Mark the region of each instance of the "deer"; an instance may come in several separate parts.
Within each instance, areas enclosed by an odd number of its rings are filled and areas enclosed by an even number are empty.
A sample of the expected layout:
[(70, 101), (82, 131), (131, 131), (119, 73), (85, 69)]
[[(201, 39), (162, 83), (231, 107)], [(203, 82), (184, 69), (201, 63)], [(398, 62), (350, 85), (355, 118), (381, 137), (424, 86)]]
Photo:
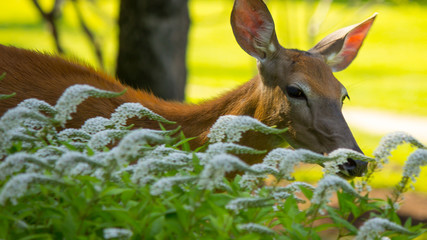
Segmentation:
[[(376, 14), (361, 23), (346, 27), (329, 34), (308, 51), (284, 48), (279, 44), (273, 19), (265, 3), (261, 0), (235, 0), (231, 15), (231, 25), (236, 41), (245, 52), (256, 59), (258, 74), (246, 83), (216, 98), (197, 104), (192, 104), (162, 100), (145, 91), (134, 89), (121, 83), (117, 79), (86, 65), (57, 56), (13, 47), (0, 45), (0, 73), (6, 72), (6, 76), (0, 83), (0, 93), (16, 92), (14, 97), (0, 101), (0, 115), (27, 98), (37, 98), (53, 105), (66, 88), (75, 84), (87, 84), (100, 89), (117, 92), (128, 89), (122, 96), (107, 99), (89, 98), (79, 105), (77, 110), (65, 127), (70, 128), (78, 128), (89, 118), (97, 116), (107, 117), (121, 104), (127, 102), (137, 102), (169, 120), (177, 123), (169, 128), (180, 126), (186, 137), (196, 137), (191, 142), (192, 149), (207, 143), (209, 130), (219, 117), (225, 115), (243, 115), (250, 116), (267, 125), (289, 130), (279, 135), (270, 135), (251, 131), (244, 134), (240, 144), (259, 149), (270, 150), (282, 146), (289, 146), (295, 149), (302, 148), (321, 154), (327, 154), (339, 148), (347, 148), (363, 154), (342, 114), (343, 100), (349, 96), (345, 87), (334, 77), (333, 72), (344, 70), (355, 58), (374, 21)], [(350, 159), (339, 167), (343, 177), (351, 178), (362, 175), (367, 168), (367, 162)], [(159, 123), (143, 118), (129, 120), (135, 127), (154, 129), (159, 129)], [(262, 157), (242, 156), (243, 160), (250, 164), (258, 163)]]

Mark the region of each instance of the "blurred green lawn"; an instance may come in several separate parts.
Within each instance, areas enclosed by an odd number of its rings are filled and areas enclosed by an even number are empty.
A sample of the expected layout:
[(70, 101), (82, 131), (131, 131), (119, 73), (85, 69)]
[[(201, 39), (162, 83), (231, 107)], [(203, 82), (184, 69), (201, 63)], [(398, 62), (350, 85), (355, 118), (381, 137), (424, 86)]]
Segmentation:
[[(316, 42), (332, 31), (364, 20), (375, 12), (380, 13), (357, 58), (349, 68), (335, 75), (346, 86), (352, 100), (345, 105), (384, 109), (400, 113), (427, 116), (427, 30), (427, 6), (411, 2), (400, 5), (388, 4), (373, 4), (368, 0), (369, 4), (365, 3), (349, 5), (344, 3), (334, 3), (324, 21), (319, 27), (319, 34), (315, 38)], [(239, 47), (234, 39), (229, 22), (229, 17), (233, 0), (190, 0), (190, 7), (192, 23), (188, 53), (188, 66), (189, 74), (187, 90), (187, 101), (196, 102), (216, 96), (245, 82), (256, 74), (255, 60), (250, 57)], [(0, 1), (0, 43), (4, 44), (50, 52), (54, 50), (53, 41), (39, 15), (35, 10), (30, 0)], [(282, 45), (288, 48), (308, 49), (315, 44), (307, 38), (307, 24), (316, 6), (307, 1), (293, 1), (271, 0), (267, 2), (276, 23), (277, 34)], [(100, 0), (96, 7), (86, 1), (80, 1), (84, 16), (102, 44), (108, 73), (114, 73), (118, 30), (114, 22), (118, 14), (118, 3), (114, 0)], [(95, 65), (96, 63), (93, 51), (80, 30), (72, 5), (67, 1), (64, 16), (60, 22), (61, 40), (68, 54)], [(394, 155), (391, 163), (381, 172), (376, 175), (374, 186), (379, 187), (392, 186), (400, 180), (402, 164), (412, 149), (403, 146)], [(353, 129), (355, 136), (365, 153), (371, 156), (381, 137)], [(300, 170), (297, 174), (298, 180), (314, 180), (320, 177), (321, 171), (316, 166)], [(425, 169), (416, 185), (416, 190), (427, 192), (427, 173)], [(43, 6), (49, 8), (53, 1), (45, 0)]]

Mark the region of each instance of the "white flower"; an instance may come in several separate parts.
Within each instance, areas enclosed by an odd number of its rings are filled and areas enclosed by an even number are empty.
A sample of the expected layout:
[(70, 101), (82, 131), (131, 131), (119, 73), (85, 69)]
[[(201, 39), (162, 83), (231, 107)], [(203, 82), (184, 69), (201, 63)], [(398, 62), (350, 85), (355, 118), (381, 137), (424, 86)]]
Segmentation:
[(403, 227), (397, 224), (386, 219), (380, 218), (376, 217), (378, 218), (373, 218), (368, 220), (361, 226), (355, 239), (356, 240), (373, 240), (377, 238), (381, 232), (383, 232), (387, 230), (391, 230), (399, 233), (406, 234), (412, 234), (412, 233)]
[(89, 175), (94, 172), (92, 168), (89, 164), (81, 162), (77, 163), (76, 163), (74, 167), (68, 171), (70, 176), (88, 175)]
[(249, 232), (253, 232), (265, 235), (274, 235), (275, 233), (273, 230), (263, 225), (258, 224), (254, 223), (248, 223), (246, 224), (241, 224), (237, 227), (241, 230)]
[(35, 143), (40, 140), (36, 137), (28, 134), (26, 134), (30, 131), (26, 128), (21, 127), (18, 127), (14, 128), (9, 131), (8, 132), (9, 137), (8, 140), (11, 141), (19, 141), (31, 143)]
[(315, 162), (319, 162), (323, 161), (324, 157), (322, 155), (314, 153), (308, 150), (301, 149), (295, 150), (280, 148), (272, 150), (264, 159), (263, 163), (268, 166), (273, 167), (278, 167), (281, 176), (286, 179), (293, 180), (292, 174), (295, 166), (299, 163), (304, 161)]
[(288, 198), (289, 197), (293, 196), (293, 195), (287, 192), (283, 191), (276, 191), (272, 192), (272, 195), (275, 200), (278, 201), (284, 200)]
[(38, 169), (39, 168), (48, 169), (52, 169), (52, 167), (50, 166), (45, 162), (39, 158), (33, 155), (23, 152), (19, 152), (8, 156), (4, 161), (0, 163), (0, 180), (3, 180), (7, 178), (5, 177), (11, 176), (22, 169), (31, 165), (36, 165)]
[(144, 157), (150, 157), (152, 158), (157, 157), (161, 157), (166, 156), (173, 153), (181, 153), (181, 151), (173, 148), (167, 147), (163, 144), (155, 146), (155, 148), (150, 151), (145, 153)]
[(225, 173), (238, 170), (241, 171), (253, 171), (247, 164), (236, 157), (228, 154), (221, 154), (212, 158), (205, 166), (203, 170), (200, 174), (200, 178), (198, 184), (201, 188), (211, 189), (219, 184), (223, 179)]
[(197, 153), (197, 157), (198, 156), (200, 160), (200, 164), (204, 165), (205, 164), (211, 160), (214, 156), (224, 153), (243, 154), (261, 154), (265, 152), (266, 151), (261, 151), (245, 146), (240, 145), (233, 143), (226, 143), (219, 142), (215, 143), (209, 144), (207, 149), (205, 153)]
[(98, 132), (92, 136), (88, 143), (88, 145), (91, 149), (95, 150), (100, 151), (106, 146), (109, 144), (114, 142), (114, 140), (119, 139), (126, 135), (129, 131), (130, 130), (125, 130), (107, 129), (109, 130), (105, 130)]
[(80, 129), (67, 128), (69, 129), (65, 129), (58, 133), (58, 139), (61, 141), (66, 141), (70, 140), (75, 141), (87, 142), (91, 137), (88, 133)]
[(424, 145), (410, 135), (404, 132), (396, 132), (385, 135), (381, 140), (378, 147), (376, 149), (373, 154), (374, 155), (376, 160), (379, 164), (383, 164), (388, 162), (389, 159), (388, 159), (391, 155), (391, 151), (395, 149), (400, 145), (404, 143), (409, 143), (414, 146), (420, 148), (427, 148)]
[(27, 120), (35, 121), (36, 122), (41, 124), (39, 125), (46, 125), (49, 121), (47, 117), (35, 110), (30, 109), (25, 107), (17, 107), (7, 111), (0, 119), (0, 122), (2, 126), (5, 130), (9, 130), (19, 126), (22, 124)]
[(367, 161), (373, 161), (373, 159), (366, 156), (353, 150), (347, 149), (338, 149), (332, 152), (327, 156), (326, 156), (304, 149), (291, 150), (291, 149), (278, 148), (273, 150), (264, 158), (263, 163), (269, 166), (274, 167), (279, 166), (280, 175), (286, 179), (293, 180), (292, 174), (296, 165), (301, 162), (306, 163), (315, 164), (319, 164), (325, 166), (325, 170), (326, 174), (339, 172), (338, 166), (346, 162), (348, 157), (356, 160)]
[(143, 106), (139, 103), (124, 103), (116, 109), (114, 113), (111, 114), (111, 118), (110, 119), (117, 127), (121, 127), (125, 126), (128, 119), (135, 117), (141, 118), (143, 117), (147, 117), (152, 120), (158, 121), (159, 122), (172, 124), (176, 122), (174, 122), (166, 120), (166, 119), (147, 108)]
[(105, 97), (114, 97), (122, 95), (124, 92), (117, 93), (109, 91), (101, 90), (91, 86), (87, 85), (82, 85), (78, 84), (70, 87), (66, 89), (62, 95), (58, 100), (55, 106), (57, 113), (54, 118), (63, 126), (65, 125), (66, 121), (71, 119), (71, 114), (76, 112), (78, 105), (85, 100), (90, 97), (98, 97), (96, 98)]
[(274, 167), (269, 166), (263, 163), (259, 164), (255, 164), (250, 167), (253, 171), (251, 172), (245, 172), (239, 182), (239, 185), (243, 188), (251, 189), (256, 186), (259, 182), (264, 180), (267, 176), (268, 174), (272, 174), (276, 176), (279, 174), (279, 171)]
[[(106, 171), (104, 169), (98, 168), (89, 175), (92, 176), (102, 181), (106, 180), (105, 179)], [(121, 182), (120, 176), (121, 175), (114, 174), (117, 172), (114, 172), (111, 176), (111, 181), (116, 182)], [(120, 180), (118, 180), (119, 178)]]
[(318, 186), (316, 188), (313, 193), (313, 196), (311, 200), (312, 205), (320, 205), (320, 207), (328, 203), (333, 191), (335, 191), (339, 189), (340, 188), (344, 191), (358, 197), (360, 197), (359, 195), (352, 187), (348, 182), (341, 178), (337, 176), (333, 175), (327, 175), (322, 179), (318, 182)]
[(140, 156), (142, 150), (147, 144), (152, 143), (161, 143), (165, 141), (163, 137), (156, 133), (159, 131), (155, 131), (147, 129), (137, 129), (132, 131), (123, 138), (120, 142), (117, 147), (112, 150), (111, 151), (113, 155), (118, 162), (119, 165), (123, 165), (125, 163), (129, 160), (133, 160), (139, 156)]
[(40, 112), (41, 111), (47, 113), (48, 113), (52, 116), (56, 114), (57, 112), (55, 108), (46, 102), (44, 101), (33, 98), (29, 98), (31, 99), (26, 99), (17, 105), (17, 107), (25, 107), (29, 109), (35, 110)]
[(85, 121), (85, 122), (81, 128), (84, 131), (92, 135), (107, 129), (108, 128), (114, 126), (114, 123), (109, 119), (102, 117), (98, 117), (91, 118)]
[(286, 130), (277, 129), (269, 127), (255, 119), (251, 117), (247, 116), (240, 116), (226, 115), (220, 117), (211, 128), (208, 137), (210, 138), (210, 142), (221, 142), (224, 140), (227, 142), (237, 142), (242, 138), (242, 133), (247, 131), (252, 130), (267, 134), (279, 134), (285, 132)]
[(248, 208), (255, 208), (260, 207), (271, 206), (273, 205), (271, 200), (274, 198), (270, 197), (268, 198), (237, 198), (230, 201), (226, 206), (226, 208), (233, 211), (237, 213), (241, 210)]
[(143, 179), (151, 179), (146, 177), (148, 177), (152, 174), (159, 173), (172, 170), (183, 169), (191, 170), (192, 168), (188, 167), (191, 159), (191, 155), (183, 153), (173, 153), (169, 155), (161, 157), (153, 158), (144, 158), (139, 160), (136, 166), (133, 170), (134, 170), (134, 174), (132, 176), (132, 181), (135, 183), (139, 183), (143, 185), (147, 183)]
[(293, 182), (284, 187), (283, 189), (289, 192), (298, 192), (302, 189), (299, 188), (302, 187), (306, 188), (310, 190), (315, 190), (315, 187), (307, 183), (303, 182)]
[(219, 142), (215, 143), (209, 144), (208, 148), (206, 152), (210, 153), (214, 155), (221, 153), (225, 153), (244, 154), (261, 154), (265, 152), (266, 151), (262, 151), (258, 150), (245, 146), (240, 145), (233, 143), (226, 143)]
[(372, 187), (369, 185), (367, 181), (362, 178), (362, 180), (358, 179), (360, 180), (354, 180), (355, 186), (355, 190), (359, 193), (363, 192), (364, 191), (370, 192), (372, 191)]
[(129, 239), (133, 234), (133, 232), (131, 230), (119, 228), (107, 228), (103, 230), (104, 238), (105, 239), (114, 239), (112, 238), (121, 239)]
[(405, 163), (402, 176), (405, 177), (411, 178), (411, 179), (414, 183), (419, 175), (421, 170), (420, 167), (423, 166), (427, 165), (427, 149), (418, 149), (412, 153), (408, 158), (408, 159)]
[(54, 146), (45, 146), (37, 151), (34, 155), (39, 158), (44, 162), (51, 164), (57, 161), (59, 158), (64, 152), (64, 150)]
[[(339, 172), (339, 166), (347, 162), (347, 159), (351, 159), (358, 160), (366, 162), (370, 162), (374, 161), (374, 159), (366, 156), (363, 154), (350, 149), (346, 149), (340, 148), (333, 151), (327, 155), (325, 161), (327, 161), (323, 163), (324, 167), (323, 171), (325, 175), (330, 174), (335, 174)], [(347, 174), (347, 171), (343, 173)]]
[[(87, 173), (91, 169), (102, 168), (106, 167), (102, 163), (93, 160), (86, 155), (82, 153), (76, 152), (68, 152), (64, 154), (60, 157), (60, 159), (55, 163), (55, 168), (60, 172), (70, 173), (72, 176), (73, 175), (77, 175), (75, 173), (83, 172)], [(83, 164), (78, 164), (80, 163), (85, 163)], [(72, 174), (71, 174), (72, 171), (74, 173)], [(78, 169), (73, 169), (76, 168)]]
[(299, 192), (301, 192), (301, 186), (310, 190), (314, 190), (315, 189), (312, 185), (302, 182), (294, 182), (284, 187), (272, 187), (274, 188), (269, 187), (272, 191), (271, 190), (271, 195), (277, 200), (275, 201), (279, 201), (289, 198), (287, 197), (292, 197), (297, 201), (303, 203), (306, 201), (302, 199), (297, 197), (294, 193)]
[(195, 176), (174, 176), (172, 177), (166, 177), (162, 178), (152, 185), (150, 191), (151, 195), (155, 195), (153, 196), (159, 195), (165, 192), (173, 190), (172, 189), (172, 187), (180, 184), (193, 182), (196, 178)]
[[(43, 175), (32, 173), (24, 173), (12, 177), (4, 186), (0, 194), (0, 204), (3, 205), (5, 204), (7, 200), (10, 200), (13, 205), (16, 205), (18, 203), (18, 199), (28, 193), (30, 184), (36, 184), (34, 183), (43, 184), (61, 184), (59, 185), (65, 184), (61, 180), (53, 178), (47, 177)], [(32, 189), (36, 192), (38, 190)]]

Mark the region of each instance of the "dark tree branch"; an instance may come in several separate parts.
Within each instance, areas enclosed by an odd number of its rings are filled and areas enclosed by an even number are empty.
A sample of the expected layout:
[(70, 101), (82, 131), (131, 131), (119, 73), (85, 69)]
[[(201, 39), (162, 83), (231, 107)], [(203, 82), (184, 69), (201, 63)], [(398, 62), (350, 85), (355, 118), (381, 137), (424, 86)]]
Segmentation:
[(40, 5), (38, 1), (39, 0), (32, 0), (32, 2), (43, 18), (47, 23), (49, 27), (49, 29), (54, 39), (56, 47), (58, 52), (62, 54), (64, 51), (60, 43), (58, 29), (56, 24), (56, 20), (60, 14), (60, 10), (61, 10), (60, 6), (63, 0), (55, 0), (54, 5), (51, 11), (49, 12), (45, 12)]
[(99, 42), (95, 39), (94, 35), (85, 22), (82, 14), (79, 7), (78, 6), (77, 0), (72, 0), (78, 19), (83, 31), (86, 35), (89, 40), (93, 46), (95, 50), (96, 57), (99, 64), (102, 69), (106, 69), (105, 68), (103, 60), (103, 56)]

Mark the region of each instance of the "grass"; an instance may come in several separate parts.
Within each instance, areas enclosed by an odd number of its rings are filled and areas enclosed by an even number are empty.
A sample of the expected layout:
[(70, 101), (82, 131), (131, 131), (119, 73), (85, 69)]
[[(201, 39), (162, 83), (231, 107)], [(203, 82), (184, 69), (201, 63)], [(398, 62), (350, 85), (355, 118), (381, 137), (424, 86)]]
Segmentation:
[[(425, 45), (427, 21), (427, 8), (412, 2), (402, 5), (387, 4), (347, 6), (341, 3), (333, 4), (324, 22), (320, 25), (319, 33), (314, 42), (307, 38), (307, 24), (315, 6), (310, 5), (304, 1), (285, 1), (269, 0), (268, 4), (275, 20), (279, 39), (284, 46), (290, 48), (308, 49), (324, 36), (337, 29), (363, 20), (376, 11), (379, 15), (359, 55), (350, 67), (342, 72), (336, 73), (337, 78), (347, 87), (352, 100), (345, 105), (384, 109), (406, 114), (427, 115), (427, 68), (423, 65), (427, 51)], [(195, 102), (215, 96), (243, 83), (256, 74), (255, 60), (246, 54), (237, 44), (233, 36), (229, 22), (229, 16), (232, 5), (232, 0), (211, 1), (191, 0), (190, 7), (192, 22), (188, 52), (188, 65), (189, 75), (187, 91), (187, 101)], [(54, 45), (46, 27), (29, 1), (25, 0), (0, 1), (0, 8), (4, 10), (0, 16), (0, 43), (45, 51), (53, 51)], [(103, 45), (108, 73), (114, 73), (118, 28), (112, 23), (118, 14), (117, 1), (99, 1), (100, 8), (96, 9), (91, 4), (83, 2), (82, 9), (85, 17)], [(71, 4), (66, 2), (64, 18), (60, 23), (61, 38), (68, 53), (97, 66), (93, 51), (85, 38), (79, 30)], [(390, 167), (377, 175), (377, 186), (391, 186), (399, 180), (400, 174), (394, 174), (395, 169), (401, 169), (402, 160), (409, 154), (410, 148), (401, 148), (395, 156)], [(381, 137), (368, 133), (356, 131), (354, 135), (367, 155), (371, 154)], [(305, 174), (307, 169), (300, 170), (300, 176), (320, 177), (320, 169), (312, 167), (307, 170), (314, 174)], [(427, 187), (422, 185), (427, 179), (425, 172), (416, 185), (416, 190), (427, 192)], [(43, 7), (48, 8), (51, 1), (43, 1)], [(393, 184), (388, 183), (392, 178)]]

